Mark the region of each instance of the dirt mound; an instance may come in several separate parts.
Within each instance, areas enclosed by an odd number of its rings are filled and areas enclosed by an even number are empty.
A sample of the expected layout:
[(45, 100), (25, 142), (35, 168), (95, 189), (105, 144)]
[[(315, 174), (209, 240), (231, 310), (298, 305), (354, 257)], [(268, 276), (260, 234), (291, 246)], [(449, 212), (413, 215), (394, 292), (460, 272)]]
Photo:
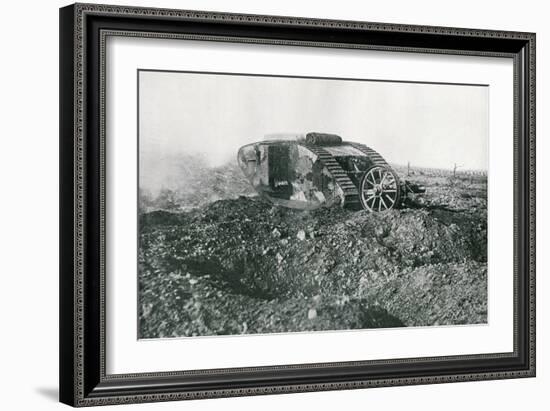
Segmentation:
[(203, 208), (177, 214), (159, 211), (142, 215), (140, 221), (140, 275), (141, 337), (271, 332), (384, 327), (404, 325), (421, 325), (479, 323), (486, 321), (487, 252), (486, 247), (486, 212), (477, 208), (468, 211), (434, 207), (394, 210), (384, 213), (353, 212), (338, 208), (301, 211), (277, 207), (257, 197), (242, 197), (214, 202)]
[(402, 322), (389, 314), (380, 306), (369, 306), (364, 299), (339, 298), (334, 296), (296, 297), (291, 298), (266, 300), (224, 291), (212, 285), (207, 276), (197, 277), (172, 273), (167, 276), (159, 276), (149, 272), (152, 277), (147, 279), (153, 287), (145, 294), (141, 304), (142, 309), (140, 338), (151, 338), (208, 335), (217, 335), (298, 331), (314, 331), (341, 329), (353, 329), (403, 326)]

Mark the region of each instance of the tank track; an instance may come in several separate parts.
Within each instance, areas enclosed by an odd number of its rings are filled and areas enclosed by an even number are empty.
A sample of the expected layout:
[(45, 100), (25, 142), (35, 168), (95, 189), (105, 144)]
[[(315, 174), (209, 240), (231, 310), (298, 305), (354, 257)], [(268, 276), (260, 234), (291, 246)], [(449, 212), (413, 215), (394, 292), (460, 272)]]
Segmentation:
[[(397, 174), (389, 164), (374, 150), (362, 144), (358, 143), (347, 142), (345, 143), (359, 150), (371, 158), (375, 166), (383, 166), (393, 171), (397, 177)], [(405, 197), (408, 193), (419, 194), (425, 193), (426, 191), (425, 187), (417, 184), (412, 183), (406, 180), (400, 180), (399, 185), (401, 188), (401, 195)]]
[(362, 152), (372, 161), (375, 166), (382, 166), (394, 171), (379, 153), (367, 146), (363, 144), (351, 142), (345, 142), (345, 144), (349, 145)]
[(353, 209), (360, 208), (359, 192), (356, 186), (345, 171), (329, 152), (328, 152), (323, 148), (317, 145), (308, 144), (304, 146), (309, 150), (316, 154), (322, 164), (326, 167), (342, 190), (344, 195), (344, 207)]

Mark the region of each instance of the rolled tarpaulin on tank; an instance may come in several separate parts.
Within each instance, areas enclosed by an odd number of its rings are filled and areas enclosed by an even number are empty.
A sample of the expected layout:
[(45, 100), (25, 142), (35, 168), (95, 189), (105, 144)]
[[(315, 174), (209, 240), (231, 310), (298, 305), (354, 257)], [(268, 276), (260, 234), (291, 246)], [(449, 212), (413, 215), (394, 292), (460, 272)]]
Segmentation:
[(328, 145), (341, 144), (343, 139), (339, 136), (334, 134), (311, 132), (306, 134), (306, 144), (321, 145)]

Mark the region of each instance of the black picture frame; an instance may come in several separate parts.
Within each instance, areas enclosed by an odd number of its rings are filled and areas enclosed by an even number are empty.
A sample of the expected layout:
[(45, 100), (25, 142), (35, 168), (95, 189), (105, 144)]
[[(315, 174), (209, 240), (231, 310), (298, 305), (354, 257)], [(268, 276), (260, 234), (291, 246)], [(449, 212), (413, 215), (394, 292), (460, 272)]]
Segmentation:
[[(75, 406), (83, 406), (311, 391), (527, 377), (535, 377), (535, 33), (328, 20), (85, 4), (75, 4), (60, 8), (60, 401)], [(105, 368), (104, 238), (106, 227), (105, 215), (104, 93), (103, 54), (105, 35), (138, 33), (144, 36), (176, 38), (183, 36), (201, 36), (224, 41), (371, 49), (378, 50), (470, 55), (514, 58), (514, 183), (514, 280), (514, 352), (462, 356), (363, 361), (359, 358), (355, 362), (293, 365), (200, 371), (185, 370), (127, 375), (106, 375)]]

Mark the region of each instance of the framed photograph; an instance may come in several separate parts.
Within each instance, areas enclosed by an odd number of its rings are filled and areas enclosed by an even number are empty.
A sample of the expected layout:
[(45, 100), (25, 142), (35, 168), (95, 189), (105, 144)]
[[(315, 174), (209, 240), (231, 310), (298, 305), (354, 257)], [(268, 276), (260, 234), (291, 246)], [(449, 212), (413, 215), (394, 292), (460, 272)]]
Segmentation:
[(60, 327), (60, 400), (66, 404), (81, 406), (528, 377), (535, 376), (535, 34), (531, 33), (82, 4), (60, 9), (60, 200), (61, 208)]

